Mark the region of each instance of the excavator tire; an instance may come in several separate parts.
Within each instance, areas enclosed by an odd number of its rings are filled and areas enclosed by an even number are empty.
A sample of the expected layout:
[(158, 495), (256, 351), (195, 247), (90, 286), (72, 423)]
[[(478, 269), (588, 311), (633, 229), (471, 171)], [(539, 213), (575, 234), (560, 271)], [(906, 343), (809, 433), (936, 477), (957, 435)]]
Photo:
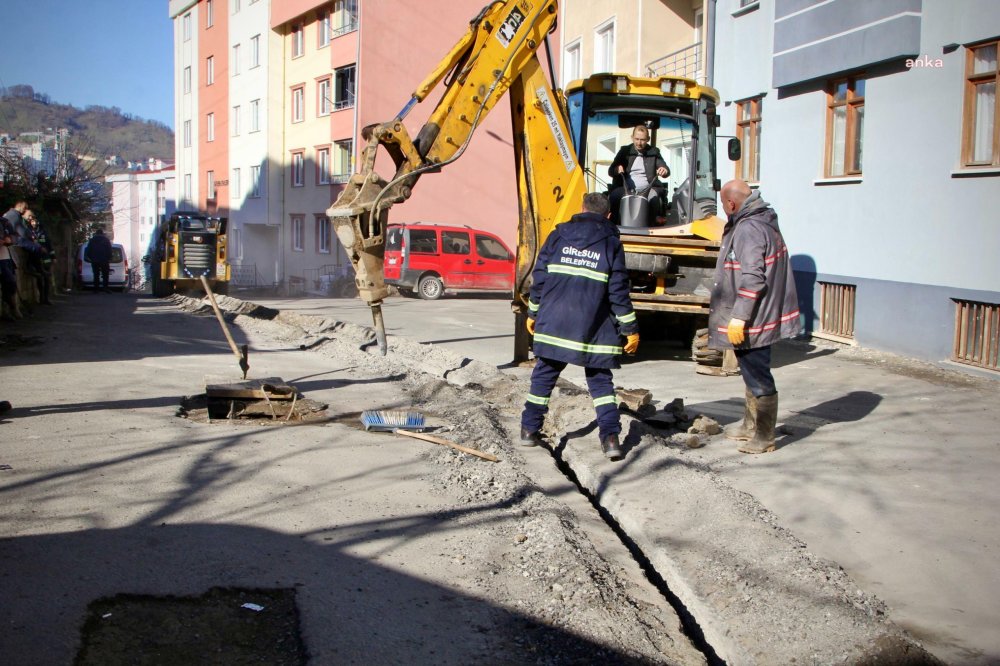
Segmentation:
[(175, 289), (172, 281), (164, 280), (154, 273), (151, 280), (152, 284), (151, 289), (153, 297), (162, 298), (171, 295)]

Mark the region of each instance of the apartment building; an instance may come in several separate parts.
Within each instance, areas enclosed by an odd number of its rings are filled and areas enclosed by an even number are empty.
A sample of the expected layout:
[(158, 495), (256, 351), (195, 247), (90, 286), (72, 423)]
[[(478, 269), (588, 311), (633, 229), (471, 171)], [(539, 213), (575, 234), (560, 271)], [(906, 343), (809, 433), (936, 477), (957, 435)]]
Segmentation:
[[(481, 0), (457, 0), (430, 12), (418, 4), (395, 0), (361, 2), (353, 0), (170, 0), (170, 15), (175, 25), (175, 52), (178, 203), (230, 217), (230, 256), (237, 278), (266, 283), (302, 284), (313, 289), (323, 273), (349, 268), (326, 213), (354, 169), (362, 126), (392, 119), (409, 100), (414, 89), (467, 30), (469, 20), (483, 8)], [(411, 199), (393, 208), (391, 220), (401, 222), (424, 221), (470, 225), (496, 232), (511, 244), (516, 238), (517, 204), (509, 112), (499, 109), (487, 118), (460, 163), (440, 175), (423, 176)], [(404, 119), (414, 137), (438, 98), (434, 94)], [(383, 176), (392, 176), (392, 161), (383, 155), (377, 164)]]
[(132, 172), (107, 176), (104, 180), (111, 184), (112, 223), (111, 236), (114, 242), (124, 245), (130, 268), (142, 267), (142, 257), (149, 253), (149, 248), (159, 222), (174, 212), (177, 193), (175, 168), (169, 167), (159, 170)]
[(793, 259), (806, 326), (818, 335), (933, 361), (952, 361), (996, 371), (1000, 321), (1000, 236), (996, 226), (1000, 207), (1000, 135), (997, 97), (1000, 14), (991, 0), (888, 0), (864, 3), (847, 0), (717, 0), (715, 83), (724, 100), (722, 133), (738, 135), (743, 141), (743, 157), (738, 164), (721, 161), (723, 179), (739, 175), (759, 187), (764, 198), (775, 206)]
[(641, 76), (671, 74), (688, 77), (704, 82), (703, 34), (704, 16), (703, 0), (606, 0), (598, 3), (585, 0), (564, 0), (560, 5), (561, 43), (561, 84), (599, 72), (615, 72)]

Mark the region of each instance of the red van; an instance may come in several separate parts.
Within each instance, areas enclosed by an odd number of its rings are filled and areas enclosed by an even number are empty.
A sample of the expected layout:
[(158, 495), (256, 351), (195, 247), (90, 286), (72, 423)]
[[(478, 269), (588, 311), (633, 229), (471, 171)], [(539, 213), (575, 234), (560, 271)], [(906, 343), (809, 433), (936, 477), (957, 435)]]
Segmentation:
[(417, 293), (424, 299), (434, 300), (441, 297), (445, 290), (481, 290), (512, 291), (515, 271), (515, 259), (513, 254), (499, 238), (493, 234), (463, 226), (440, 225), (419, 222), (388, 226), (384, 256), (385, 283), (396, 286), (403, 295)]

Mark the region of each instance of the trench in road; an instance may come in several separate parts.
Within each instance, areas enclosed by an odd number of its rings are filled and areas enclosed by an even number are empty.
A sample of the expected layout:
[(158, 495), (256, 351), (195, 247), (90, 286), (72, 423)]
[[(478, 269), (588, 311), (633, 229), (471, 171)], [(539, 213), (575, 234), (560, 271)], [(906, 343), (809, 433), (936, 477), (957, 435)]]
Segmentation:
[(563, 459), (562, 453), (568, 442), (568, 436), (563, 436), (554, 448), (546, 442), (542, 447), (550, 453), (559, 472), (565, 476), (590, 503), (615, 535), (626, 548), (637, 563), (648, 581), (661, 595), (678, 615), (684, 633), (696, 649), (703, 653), (709, 666), (725, 666), (725, 662), (706, 639), (699, 623), (687, 607), (672, 591), (637, 543), (633, 540), (592, 492), (581, 483), (569, 463)]

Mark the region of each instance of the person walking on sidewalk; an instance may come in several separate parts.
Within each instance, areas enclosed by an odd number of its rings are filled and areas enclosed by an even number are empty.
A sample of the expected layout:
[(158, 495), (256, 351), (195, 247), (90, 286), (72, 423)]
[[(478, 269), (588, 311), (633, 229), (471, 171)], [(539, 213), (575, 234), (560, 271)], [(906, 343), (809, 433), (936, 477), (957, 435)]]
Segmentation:
[(112, 252), (112, 246), (110, 240), (105, 236), (103, 228), (99, 227), (89, 241), (86, 253), (92, 268), (95, 293), (99, 290), (99, 281), (103, 290), (110, 293), (109, 285), (110, 263)]
[(542, 443), (541, 430), (552, 391), (561, 373), (568, 364), (583, 366), (596, 413), (602, 450), (609, 460), (620, 460), (623, 456), (619, 440), (621, 425), (614, 389), (612, 369), (620, 367), (621, 352), (632, 354), (638, 349), (639, 339), (636, 317), (629, 295), (630, 289), (623, 250), (617, 229), (608, 221), (609, 205), (605, 194), (589, 193), (583, 199), (583, 211), (555, 228), (541, 248), (533, 272), (533, 282), (529, 296), (527, 329), (534, 337), (535, 366), (531, 378), (531, 387), (522, 411), (520, 440), (524, 446), (535, 446)]
[(800, 332), (799, 311), (788, 251), (779, 228), (777, 212), (742, 180), (732, 180), (724, 185), (720, 194), (722, 205), (728, 217), (716, 266), (710, 304), (709, 327), (709, 348), (734, 350), (746, 388), (743, 421), (726, 428), (726, 437), (743, 442), (739, 445), (740, 452), (757, 454), (774, 450), (778, 402), (778, 393), (771, 370), (771, 345), (779, 340), (796, 336)]
[(29, 254), (29, 267), (34, 274), (39, 294), (39, 302), (46, 305), (50, 304), (51, 271), (53, 252), (53, 247), (47, 231), (30, 209), (25, 211), (24, 217), (31, 240), (39, 245), (42, 251)]

